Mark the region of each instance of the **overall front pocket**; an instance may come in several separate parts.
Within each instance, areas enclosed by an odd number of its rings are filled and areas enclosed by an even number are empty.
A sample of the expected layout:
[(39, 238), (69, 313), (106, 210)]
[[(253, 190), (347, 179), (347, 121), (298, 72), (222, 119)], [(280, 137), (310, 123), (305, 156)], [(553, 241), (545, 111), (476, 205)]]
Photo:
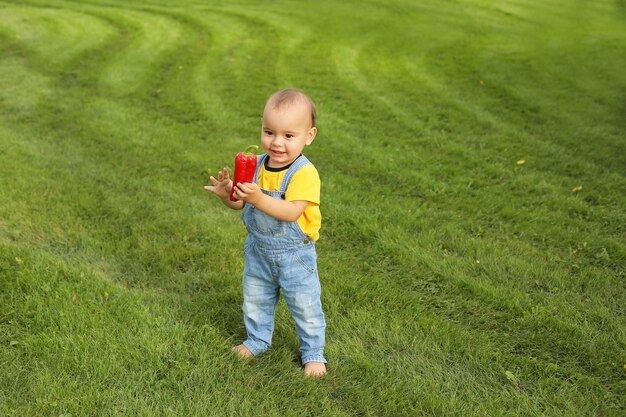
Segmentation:
[(314, 246), (307, 246), (294, 252), (294, 258), (300, 265), (305, 270), (309, 273), (314, 273), (317, 269), (317, 258), (316, 251)]
[(250, 227), (262, 235), (278, 237), (286, 236), (288, 232), (288, 223), (277, 219), (253, 207), (252, 206), (250, 214)]

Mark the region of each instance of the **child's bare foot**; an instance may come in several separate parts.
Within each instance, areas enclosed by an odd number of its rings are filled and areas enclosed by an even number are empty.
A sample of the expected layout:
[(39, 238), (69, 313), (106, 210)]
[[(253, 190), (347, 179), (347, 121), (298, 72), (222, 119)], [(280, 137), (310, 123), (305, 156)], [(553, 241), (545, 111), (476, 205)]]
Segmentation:
[(240, 358), (248, 358), (253, 356), (252, 352), (246, 347), (242, 344), (233, 347), (232, 350), (238, 354)]
[(304, 366), (304, 377), (306, 378), (311, 377), (316, 378), (320, 378), (326, 374), (326, 365), (322, 362), (307, 362)]

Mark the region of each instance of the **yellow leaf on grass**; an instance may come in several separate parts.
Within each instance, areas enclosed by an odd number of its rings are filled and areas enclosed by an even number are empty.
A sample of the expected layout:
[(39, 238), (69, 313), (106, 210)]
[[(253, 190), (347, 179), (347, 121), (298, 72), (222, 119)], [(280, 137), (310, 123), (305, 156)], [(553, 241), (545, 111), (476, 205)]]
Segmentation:
[(510, 371), (506, 371), (505, 374), (506, 378), (510, 381), (514, 383), (518, 382), (517, 381), (517, 377)]
[(578, 187), (574, 187), (572, 190), (572, 192), (580, 192), (582, 190), (582, 186), (576, 186)]
[(517, 165), (521, 165), (525, 164), (526, 161), (524, 160), (518, 160), (517, 163)]

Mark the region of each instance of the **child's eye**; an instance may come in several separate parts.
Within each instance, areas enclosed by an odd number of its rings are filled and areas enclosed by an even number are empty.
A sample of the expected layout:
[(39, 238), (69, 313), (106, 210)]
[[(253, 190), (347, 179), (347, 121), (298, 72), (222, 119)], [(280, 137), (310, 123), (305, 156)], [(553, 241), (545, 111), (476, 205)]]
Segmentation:
[(288, 134), (284, 136), (288, 139), (293, 139), (294, 137), (294, 135), (290, 134)]
[(273, 135), (272, 134), (272, 131), (267, 130), (263, 132), (265, 133), (265, 134), (269, 136)]

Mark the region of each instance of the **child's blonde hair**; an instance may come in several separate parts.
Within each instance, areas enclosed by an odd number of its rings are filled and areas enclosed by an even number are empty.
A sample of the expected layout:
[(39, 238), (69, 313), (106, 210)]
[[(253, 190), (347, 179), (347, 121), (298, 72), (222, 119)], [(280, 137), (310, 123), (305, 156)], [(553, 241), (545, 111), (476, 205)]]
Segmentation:
[(270, 108), (277, 109), (283, 106), (289, 106), (298, 103), (306, 104), (309, 107), (311, 115), (311, 126), (316, 127), (316, 107), (313, 101), (306, 94), (299, 90), (292, 88), (288, 88), (276, 92), (269, 97), (264, 108), (266, 109)]

